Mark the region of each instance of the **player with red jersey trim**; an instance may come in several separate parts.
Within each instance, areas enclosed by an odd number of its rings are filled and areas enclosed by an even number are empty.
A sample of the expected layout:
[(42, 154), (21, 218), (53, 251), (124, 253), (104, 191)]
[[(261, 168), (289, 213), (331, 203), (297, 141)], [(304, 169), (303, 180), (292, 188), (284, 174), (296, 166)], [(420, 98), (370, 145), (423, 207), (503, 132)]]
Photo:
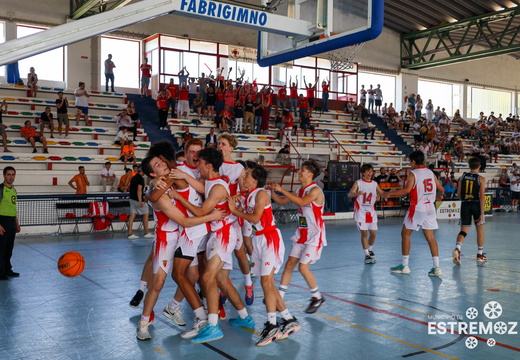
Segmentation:
[[(375, 255), (372, 250), (376, 237), (376, 232), (378, 228), (377, 223), (377, 215), (375, 207), (377, 196), (381, 196), (385, 193), (381, 189), (376, 181), (372, 180), (374, 170), (372, 164), (363, 164), (360, 170), (362, 178), (357, 180), (354, 184), (348, 195), (349, 198), (354, 198), (354, 217), (357, 227), (361, 234), (361, 242), (365, 255), (365, 264), (374, 264), (376, 261)], [(368, 239), (368, 232), (370, 236)]]
[(405, 187), (399, 190), (386, 192), (383, 196), (385, 200), (389, 197), (396, 197), (410, 194), (410, 205), (407, 212), (402, 229), (402, 251), (403, 259), (401, 264), (395, 267), (391, 268), (391, 272), (407, 274), (411, 272), (409, 265), (410, 239), (412, 232), (417, 231), (422, 227), (424, 236), (428, 243), (433, 260), (433, 266), (428, 273), (429, 276), (443, 276), (439, 264), (438, 246), (434, 234), (434, 230), (438, 228), (436, 217), (435, 201), (437, 196), (437, 190), (441, 199), (445, 190), (433, 172), (424, 166), (425, 157), (422, 151), (418, 150), (413, 152), (409, 155), (410, 163), (412, 170), (409, 175)]
[[(320, 258), (323, 247), (327, 245), (325, 227), (323, 219), (323, 211), (325, 200), (323, 192), (313, 180), (320, 174), (320, 166), (316, 160), (310, 159), (302, 163), (302, 167), (298, 172), (301, 187), (297, 189), (294, 194), (284, 189), (278, 184), (273, 184), (272, 199), (280, 205), (292, 202), (299, 206), (299, 224), (297, 229), (295, 235), (291, 237), (293, 244), (287, 261), (284, 270), (280, 284), (279, 290), (283, 299), (294, 269), (299, 262), (299, 271), (305, 279), (311, 291), (312, 295), (311, 301), (309, 306), (306, 310), (307, 313), (314, 313), (326, 301), (320, 292), (314, 275), (310, 269), (310, 265), (315, 262)], [(285, 197), (281, 197), (273, 191), (281, 192)]]

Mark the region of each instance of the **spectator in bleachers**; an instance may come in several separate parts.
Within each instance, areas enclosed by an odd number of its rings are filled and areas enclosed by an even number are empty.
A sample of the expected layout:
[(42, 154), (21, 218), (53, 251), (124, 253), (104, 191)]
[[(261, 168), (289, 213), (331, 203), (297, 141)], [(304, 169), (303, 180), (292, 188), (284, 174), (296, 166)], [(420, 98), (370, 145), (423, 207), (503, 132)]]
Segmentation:
[(59, 134), (59, 138), (62, 138), (63, 127), (65, 127), (65, 137), (63, 138), (69, 139), (69, 132), (70, 124), (68, 116), (68, 106), (69, 106), (67, 97), (64, 97), (63, 91), (58, 91), (58, 99), (55, 101), (57, 109), (57, 117), (59, 129), (58, 128)]
[(194, 107), (193, 108), (193, 103), (196, 97), (196, 94), (199, 93), (198, 90), (198, 85), (195, 81), (195, 77), (191, 77), (189, 83), (188, 82), (189, 92), (188, 96), (189, 100), (189, 107), (195, 111), (196, 111)]
[(498, 158), (499, 148), (497, 144), (493, 143), (489, 146), (488, 151), (489, 151), (488, 154), (490, 159), (490, 163), (494, 162), (493, 161), (494, 158), (496, 164), (498, 162)]
[(374, 90), (372, 85), (369, 85), (369, 89), (367, 90), (368, 104), (368, 109), (369, 113), (374, 113), (374, 105), (375, 95)]
[(87, 186), (91, 186), (90, 185), (87, 175), (86, 175), (84, 166), (79, 166), (78, 169), (79, 173), (74, 176), (68, 183), (68, 185), (72, 187), (75, 191), (76, 189), (76, 194), (87, 194)]
[(515, 169), (514, 168), (512, 176), (510, 178), (510, 182), (511, 196), (512, 200), (511, 207), (508, 211), (508, 212), (515, 211), (515, 213), (518, 209), (518, 203), (520, 199), (520, 179), (519, 170)]
[(298, 77), (296, 74), (296, 82), (292, 82), (292, 76), (290, 76), (289, 83), (291, 84), (289, 88), (290, 92), (289, 98), (290, 104), (290, 111), (293, 112), (295, 117), (299, 115), (297, 113), (298, 97)]
[(396, 169), (392, 168), (390, 171), (390, 173), (387, 178), (387, 182), (394, 184), (397, 183), (403, 183), (403, 179), (398, 174)]
[(509, 188), (510, 186), (510, 179), (508, 174), (507, 169), (503, 168), (501, 171), (501, 173), (498, 182), (498, 186), (502, 188)]
[(284, 129), (284, 131), (285, 137), (282, 142), (288, 141), (292, 141), (292, 137), (291, 137), (294, 126), (294, 122), (292, 114), (290, 111), (284, 110), (282, 113), (282, 118), (285, 124)]
[(307, 136), (307, 130), (310, 129), (312, 133), (315, 129), (315, 128), (312, 124), (311, 126), (310, 117), (309, 111), (305, 111), (302, 116), (300, 120), (300, 127), (303, 131), (304, 129), (304, 136)]
[(30, 67), (30, 71), (27, 76), (27, 86), (30, 90), (30, 96), (35, 98), (36, 96), (37, 98), (38, 84), (37, 86), (38, 81), (38, 77), (36, 73), (35, 74), (35, 69), (34, 67)]
[(203, 146), (208, 147), (216, 147), (218, 142), (217, 140), (217, 136), (215, 134), (215, 128), (211, 128), (210, 131), (210, 133), (206, 135), (205, 145)]
[(5, 128), (3, 124), (2, 114), (3, 114), (7, 113), (8, 109), (8, 105), (6, 101), (4, 99), (0, 105), (0, 134), (2, 138), (4, 150), (4, 152), (10, 152), (12, 151), (8, 150), (7, 143), (7, 137)]
[(323, 112), (327, 112), (329, 111), (328, 106), (329, 92), (330, 82), (327, 77), (323, 82), (322, 80), (322, 110)]
[(324, 175), (321, 181), (323, 184), (323, 190), (328, 191), (329, 189), (329, 178), (328, 169), (325, 167), (323, 171)]
[(46, 138), (42, 136), (37, 136), (36, 134), (36, 130), (35, 128), (31, 126), (31, 122), (30, 120), (26, 120), (24, 124), (25, 126), (21, 128), (20, 132), (23, 138), (30, 143), (33, 148), (33, 153), (37, 153), (36, 144), (35, 146), (36, 142), (38, 142), (42, 143), (43, 147), (43, 152), (48, 154), (48, 150)]
[(416, 96), (415, 109), (415, 118), (418, 119), (422, 117), (423, 102), (419, 94)]
[(221, 120), (221, 132), (229, 132), (230, 127), (232, 130), (233, 126), (233, 115), (231, 111), (228, 106), (225, 106), (223, 110), (220, 112), (219, 116)]
[(138, 124), (140, 123), (139, 116), (139, 115), (136, 110), (134, 101), (130, 101), (126, 109), (127, 113), (127, 115), (131, 118), (133, 125), (133, 141), (137, 141), (136, 136), (137, 138), (137, 132)]
[(183, 135), (181, 136), (182, 142), (182, 146), (180, 146), (184, 149), (186, 142), (193, 138), (193, 134), (191, 132), (190, 134), (189, 128), (187, 125), (185, 128), (185, 132), (181, 134)]
[(383, 94), (379, 84), (378, 84), (376, 89), (374, 89), (374, 94), (375, 108), (375, 112), (378, 113), (382, 114), (382, 110), (381, 107), (383, 99)]
[(384, 182), (388, 182), (388, 176), (390, 176), (386, 173), (386, 169), (385, 168), (381, 168), (380, 171), (380, 176), (379, 174), (376, 178), (375, 176), (375, 181), (379, 184)]
[(306, 96), (308, 100), (309, 113), (312, 114), (314, 107), (315, 102), (316, 88), (319, 82), (319, 77), (316, 77), (314, 85), (311, 83), (306, 83), (305, 78), (305, 76), (303, 76), (304, 84), (306, 88)]
[(442, 116), (442, 112), (440, 108), (440, 106), (438, 106), (434, 113), (433, 121), (438, 121), (440, 120)]
[[(407, 106), (409, 109), (410, 107), (413, 112), (415, 111), (415, 107), (416, 101), (415, 94), (412, 93), (412, 95), (408, 97)], [(405, 100), (406, 102), (406, 97)]]
[(111, 161), (106, 161), (104, 167), (101, 171), (101, 179), (102, 191), (105, 192), (108, 184), (110, 190), (112, 191), (116, 191), (116, 180), (115, 182), (116, 176), (114, 171), (111, 167)]
[(106, 59), (104, 63), (105, 69), (104, 74), (105, 72), (105, 91), (108, 92), (109, 90), (109, 82), (111, 82), (111, 91), (115, 93), (114, 86), (114, 74), (113, 69), (117, 67), (115, 65), (112, 59), (112, 54), (108, 54), (108, 58)]
[(159, 120), (159, 130), (167, 130), (167, 126), (168, 104), (168, 99), (165, 91), (163, 90), (158, 94), (157, 99), (157, 105)]
[(450, 176), (450, 181), (445, 185), (443, 186), (445, 191), (444, 195), (444, 199), (450, 199), (454, 198), (457, 194), (458, 186), (458, 181), (454, 179), (454, 175), (452, 179)]
[(152, 66), (148, 64), (148, 58), (144, 57), (144, 63), (140, 65), (141, 77), (141, 96), (144, 97), (148, 96), (148, 89), (150, 82)]
[(426, 116), (426, 120), (429, 122), (433, 120), (433, 114), (434, 106), (431, 99), (429, 99), (427, 104), (425, 106)]
[(195, 95), (195, 97), (193, 100), (193, 109), (197, 114), (199, 122), (200, 121), (201, 121), (203, 115), (204, 107), (204, 103), (202, 98), (199, 92), (198, 91)]
[(255, 104), (252, 98), (251, 94), (248, 94), (244, 105), (244, 132), (247, 133), (252, 133), (254, 129), (255, 106)]
[(114, 140), (114, 144), (119, 145), (122, 147), (123, 146), (129, 141), (129, 135), (126, 127), (122, 127), (118, 132)]
[(235, 130), (236, 133), (241, 133), (243, 132), (244, 120), (244, 109), (243, 102), (238, 99), (235, 104), (234, 112)]
[(129, 168), (125, 168), (125, 174), (121, 176), (119, 184), (117, 190), (120, 192), (124, 193), (128, 192), (129, 187), (131, 179), (132, 179), (132, 170)]
[(287, 97), (287, 89), (285, 84), (278, 90), (277, 97), (277, 110), (283, 111), (286, 107)]
[(365, 134), (365, 138), (363, 139), (368, 139), (368, 135), (370, 132), (371, 136), (370, 140), (374, 140), (374, 137), (376, 128), (374, 127), (370, 127), (369, 123), (368, 122), (368, 116), (364, 117), (363, 117), (362, 121), (359, 123), (358, 128), (361, 132)]
[(81, 115), (83, 113), (86, 125), (92, 125), (89, 123), (88, 114), (89, 110), (88, 106), (88, 99), (90, 95), (88, 91), (85, 88), (85, 82), (79, 82), (79, 87), (74, 91), (76, 107), (76, 125), (78, 127)]
[(263, 112), (262, 100), (261, 96), (257, 95), (254, 104), (254, 128), (252, 132), (253, 133), (260, 134), (261, 132), (261, 128)]
[(345, 110), (346, 112), (351, 114), (352, 118), (352, 120), (354, 120), (354, 116), (356, 112), (356, 104), (353, 100), (353, 98), (349, 98), (349, 101), (347, 101)]
[(133, 233), (133, 224), (134, 220), (137, 215), (142, 215), (143, 219), (143, 230), (144, 238), (153, 238), (154, 234), (148, 233), (148, 220), (149, 208), (148, 204), (144, 200), (144, 187), (145, 185), (143, 176), (144, 174), (140, 166), (138, 168), (138, 173), (131, 179), (129, 189), (130, 215), (128, 221), (128, 239), (137, 239), (140, 237)]
[(520, 167), (515, 163), (514, 162), (511, 166), (510, 171), (510, 173), (514, 173), (516, 171), (520, 171)]
[(168, 83), (165, 88), (167, 100), (167, 105), (168, 111), (167, 109), (168, 112), (171, 107), (171, 118), (175, 118), (176, 106), (176, 102), (177, 100), (179, 87), (178, 86), (174, 84), (174, 80), (175, 79), (171, 78), (170, 79), (169, 85)]
[(121, 151), (120, 160), (124, 162), (124, 166), (126, 169), (127, 163), (128, 161), (132, 161), (135, 166), (137, 164), (137, 160), (135, 154), (135, 148), (134, 144), (130, 139), (126, 144), (122, 146)]
[(305, 112), (309, 112), (309, 103), (307, 98), (302, 95), (304, 94), (300, 94), (298, 98), (299, 115), (300, 121), (303, 116), (303, 115)]
[(364, 85), (361, 85), (360, 94), (360, 98), (359, 96), (360, 101), (358, 102), (366, 104), (367, 98), (367, 92)]
[(288, 144), (286, 144), (279, 150), (277, 158), (281, 165), (286, 165), (290, 164), (290, 145)]
[(40, 118), (40, 136), (44, 136), (44, 130), (46, 126), (50, 129), (51, 138), (54, 138), (53, 133), (54, 135), (54, 128), (53, 115), (51, 112), (51, 108), (47, 106), (45, 109), (45, 111), (41, 113)]

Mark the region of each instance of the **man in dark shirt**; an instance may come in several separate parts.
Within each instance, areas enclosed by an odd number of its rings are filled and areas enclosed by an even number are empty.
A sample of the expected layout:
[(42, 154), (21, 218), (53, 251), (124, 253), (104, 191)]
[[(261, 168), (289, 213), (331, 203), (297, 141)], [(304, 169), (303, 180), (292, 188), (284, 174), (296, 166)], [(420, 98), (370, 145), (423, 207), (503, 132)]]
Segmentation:
[(65, 125), (65, 138), (68, 139), (69, 137), (69, 129), (68, 106), (68, 99), (64, 96), (63, 92), (59, 91), (58, 94), (58, 99), (55, 101), (57, 109), (57, 116), (59, 127), (59, 138), (63, 137), (62, 136), (63, 125)]
[(49, 137), (54, 138), (54, 131), (53, 114), (51, 113), (51, 109), (48, 105), (45, 109), (45, 111), (41, 113), (40, 118), (40, 136), (43, 136), (44, 132), (45, 126), (48, 126), (50, 130), (51, 136)]
[(380, 171), (380, 175), (375, 178), (375, 181), (379, 184), (383, 182), (387, 182), (388, 180), (388, 174), (386, 174), (385, 168), (381, 168)]
[(129, 191), (130, 199), (129, 197), (130, 207), (130, 214), (128, 222), (128, 239), (137, 239), (140, 237), (133, 233), (133, 222), (137, 214), (143, 215), (143, 222), (144, 238), (153, 238), (155, 235), (148, 233), (148, 221), (149, 207), (147, 203), (143, 200), (144, 183), (143, 172), (139, 165), (138, 170), (136, 175), (132, 177), (130, 184)]
[(303, 131), (304, 129), (304, 136), (307, 136), (307, 131), (309, 128), (312, 132), (314, 130), (314, 126), (310, 124), (310, 120), (309, 111), (307, 110), (305, 110), (302, 115), (300, 122), (300, 127)]

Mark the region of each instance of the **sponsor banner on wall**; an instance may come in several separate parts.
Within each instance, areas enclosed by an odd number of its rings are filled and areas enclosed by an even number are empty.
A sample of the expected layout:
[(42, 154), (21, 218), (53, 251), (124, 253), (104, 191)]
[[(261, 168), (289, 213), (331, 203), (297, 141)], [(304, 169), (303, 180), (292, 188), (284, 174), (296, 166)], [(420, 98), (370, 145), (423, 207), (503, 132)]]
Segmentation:
[[(254, 48), (241, 47), (229, 45), (228, 48), (228, 52), (229, 60), (232, 60), (253, 63), (257, 63), (257, 54), (258, 50)], [(276, 65), (282, 67), (292, 68), (293, 64), (292, 61)]]
[(484, 210), (485, 216), (493, 216), (493, 199), (494, 193), (492, 192), (488, 193), (485, 193), (485, 201)]
[(461, 201), (451, 201), (445, 200), (447, 201), (437, 201), (436, 203), (437, 219), (460, 219), (460, 211)]

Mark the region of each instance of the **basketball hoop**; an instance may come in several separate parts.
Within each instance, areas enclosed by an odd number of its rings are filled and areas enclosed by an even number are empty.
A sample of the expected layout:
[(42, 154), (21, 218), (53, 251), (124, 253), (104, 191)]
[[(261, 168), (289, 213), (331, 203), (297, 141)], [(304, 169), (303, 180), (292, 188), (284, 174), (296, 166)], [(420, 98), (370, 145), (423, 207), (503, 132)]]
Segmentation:
[(333, 50), (326, 53), (331, 65), (331, 70), (346, 70), (354, 68), (353, 62), (355, 57), (364, 44), (363, 42), (357, 44)]

